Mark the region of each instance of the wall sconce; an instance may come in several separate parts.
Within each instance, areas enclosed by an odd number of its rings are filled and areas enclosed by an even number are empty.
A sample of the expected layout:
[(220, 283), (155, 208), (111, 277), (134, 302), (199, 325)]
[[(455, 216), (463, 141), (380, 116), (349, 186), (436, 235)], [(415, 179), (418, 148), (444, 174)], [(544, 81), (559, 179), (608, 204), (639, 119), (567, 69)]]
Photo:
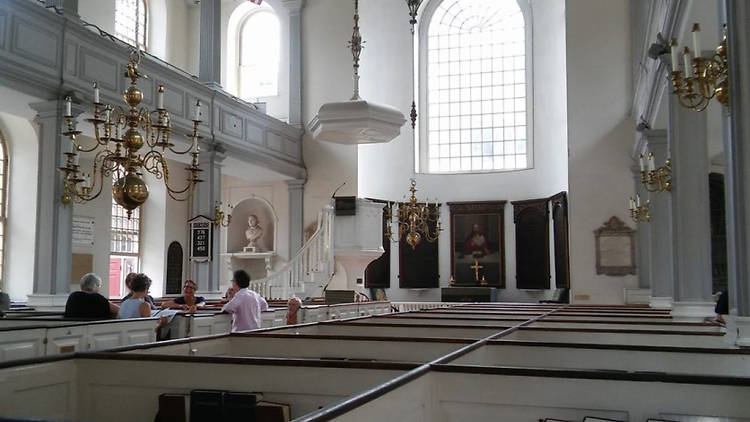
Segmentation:
[(636, 194), (636, 200), (631, 197), (629, 199), (629, 213), (634, 222), (651, 222), (650, 209), (650, 202), (648, 199), (645, 204), (646, 205), (641, 205), (640, 195)]
[(230, 225), (232, 216), (231, 215), (231, 211), (233, 208), (230, 203), (228, 205), (229, 211), (225, 212), (222, 209), (222, 202), (217, 201), (215, 206), (214, 213), (214, 220), (213, 222), (215, 227), (227, 227)]
[(722, 40), (715, 50), (715, 54), (709, 58), (701, 57), (700, 30), (700, 25), (695, 23), (692, 30), (694, 52), (690, 51), (689, 47), (684, 47), (682, 54), (684, 66), (684, 72), (679, 69), (679, 52), (676, 39), (672, 39), (670, 44), (671, 48), (673, 94), (677, 95), (679, 103), (683, 106), (697, 112), (705, 110), (711, 99), (715, 97), (721, 104), (728, 106), (729, 101), (726, 24), (724, 28)]
[(645, 188), (650, 192), (656, 192), (671, 191), (672, 184), (671, 173), (671, 160), (667, 159), (662, 167), (655, 167), (653, 153), (649, 152), (644, 163), (644, 157), (642, 153), (639, 160), (641, 177), (641, 181)]

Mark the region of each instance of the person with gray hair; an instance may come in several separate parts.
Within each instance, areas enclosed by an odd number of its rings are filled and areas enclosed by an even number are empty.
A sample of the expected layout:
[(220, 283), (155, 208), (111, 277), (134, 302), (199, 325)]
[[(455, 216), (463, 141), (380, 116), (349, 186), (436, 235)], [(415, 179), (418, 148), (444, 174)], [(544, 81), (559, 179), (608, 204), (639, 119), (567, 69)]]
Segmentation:
[(93, 273), (88, 273), (83, 276), (80, 281), (80, 287), (81, 291), (74, 292), (69, 295), (66, 305), (64, 317), (69, 318), (104, 319), (114, 318), (118, 315), (119, 307), (112, 303), (99, 293), (102, 283), (101, 277)]

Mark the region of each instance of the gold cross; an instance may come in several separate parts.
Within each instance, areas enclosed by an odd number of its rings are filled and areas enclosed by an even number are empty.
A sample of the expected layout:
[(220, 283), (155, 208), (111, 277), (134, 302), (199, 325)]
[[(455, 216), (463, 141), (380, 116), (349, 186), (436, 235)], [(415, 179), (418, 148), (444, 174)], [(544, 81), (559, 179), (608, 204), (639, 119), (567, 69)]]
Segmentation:
[(474, 265), (469, 267), (474, 270), (475, 274), (475, 281), (479, 282), (480, 281), (479, 276), (479, 270), (483, 268), (483, 266), (479, 265), (478, 261), (476, 258), (474, 261)]

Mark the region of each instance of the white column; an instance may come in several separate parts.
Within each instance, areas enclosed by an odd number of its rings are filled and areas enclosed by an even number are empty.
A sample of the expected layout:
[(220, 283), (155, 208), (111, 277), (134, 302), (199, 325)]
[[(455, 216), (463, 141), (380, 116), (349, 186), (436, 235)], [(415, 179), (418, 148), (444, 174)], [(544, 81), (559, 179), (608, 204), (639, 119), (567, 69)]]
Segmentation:
[(750, 239), (750, 188), (750, 144), (750, 78), (750, 3), (725, 0), (724, 4), (727, 12), (730, 106), (730, 132), (725, 143), (726, 177), (726, 213), (728, 245), (729, 294), (731, 314), (727, 321), (728, 333), (736, 333), (736, 345), (750, 348), (750, 249), (748, 243)]
[(200, 81), (212, 88), (217, 89), (221, 89), (221, 0), (202, 0), (200, 3), (200, 34), (199, 77)]
[[(639, 289), (649, 289), (652, 284), (651, 245), (651, 233), (652, 223), (643, 221), (637, 223), (636, 238), (637, 260), (636, 265), (638, 277), (638, 285)], [(634, 176), (635, 192), (640, 195), (642, 204), (645, 204), (649, 197), (649, 192), (642, 187), (640, 170), (639, 166), (632, 166), (631, 170)]]
[[(203, 170), (200, 175), (202, 181), (197, 186), (193, 198), (193, 216), (201, 215), (214, 219), (214, 211), (216, 203), (221, 200), (222, 163), (226, 156), (221, 144), (216, 144), (201, 151), (200, 158), (200, 166)], [(204, 262), (191, 262), (191, 276), (197, 281), (200, 286), (208, 292), (219, 292), (227, 280), (221, 280), (222, 264), (220, 255), (221, 237), (222, 230), (218, 226), (213, 229), (212, 248), (212, 260)]]
[(675, 96), (669, 94), (669, 128), (668, 137), (672, 160), (673, 177), (672, 198), (672, 222), (674, 261), (674, 300), (672, 308), (672, 315), (675, 320), (688, 321), (698, 321), (714, 316), (714, 306), (711, 289), (712, 276), (711, 269), (709, 193), (708, 180), (709, 163), (706, 142), (706, 113), (692, 111), (680, 105)]
[(301, 10), (304, 5), (304, 0), (282, 0), (284, 7), (288, 10), (289, 26), (289, 125), (302, 128), (301, 91)]
[(303, 224), (304, 208), (303, 210), (304, 188), (305, 180), (297, 179), (286, 181), (289, 194), (289, 257), (290, 261), (303, 244), (303, 235), (304, 229)]
[[(73, 150), (69, 139), (60, 134), (67, 129), (63, 116), (64, 101), (57, 100), (30, 104), (31, 108), (37, 111), (35, 121), (38, 125), (39, 151), (38, 185), (36, 219), (36, 250), (33, 283), (33, 293), (28, 300), (30, 305), (42, 309), (65, 305), (70, 288), (72, 257), (72, 204), (65, 205), (61, 203), (62, 177), (58, 168), (64, 165), (63, 152)], [(75, 118), (84, 111), (77, 104), (73, 104), (72, 113)]]
[[(672, 238), (672, 196), (670, 192), (661, 192), (650, 195), (650, 213), (652, 217), (650, 238), (651, 268), (651, 296), (650, 303), (651, 307), (663, 309), (671, 307), (673, 299), (674, 278), (673, 274), (674, 268), (674, 260)], [(660, 166), (670, 157), (666, 130), (648, 130), (643, 132), (648, 150), (654, 155), (655, 165)]]

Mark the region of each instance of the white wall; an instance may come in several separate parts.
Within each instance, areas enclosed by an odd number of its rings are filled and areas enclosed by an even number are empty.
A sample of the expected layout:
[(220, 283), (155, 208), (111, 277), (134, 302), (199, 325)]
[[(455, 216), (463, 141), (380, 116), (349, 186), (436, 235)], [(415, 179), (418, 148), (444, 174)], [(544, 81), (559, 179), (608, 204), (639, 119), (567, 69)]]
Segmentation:
[[(26, 301), (26, 296), (33, 292), (36, 222), (38, 150), (38, 137), (30, 121), (25, 118), (5, 113), (5, 105), (0, 113), (0, 132), (4, 135), (10, 155), (9, 159), (7, 219), (5, 228), (4, 291), (10, 295), (12, 301)], [(7, 98), (3, 95), (8, 93), (6, 89), (0, 88), (0, 97)], [(22, 110), (26, 111), (24, 107), (18, 107), (17, 112)]]
[[(533, 86), (536, 94), (534, 104), (534, 168), (522, 171), (464, 175), (416, 175), (419, 199), (427, 197), (442, 201), (516, 200), (546, 197), (567, 189), (567, 135), (565, 74), (565, 14), (564, 3), (554, 0), (535, 0), (532, 5), (534, 31), (532, 40), (534, 67)], [(305, 161), (309, 171), (309, 181), (306, 188), (306, 223), (310, 221), (310, 212), (319, 210), (321, 201), (329, 197), (337, 179), (348, 183), (338, 195), (355, 194), (361, 197), (400, 200), (408, 191), (409, 178), (414, 177), (414, 156), (413, 131), (408, 121), (401, 129), (401, 135), (387, 144), (358, 146), (356, 166), (341, 160), (351, 160), (349, 148), (305, 139)], [(400, 0), (365, 0), (360, 2), (360, 23), (362, 36), (367, 41), (361, 57), (361, 96), (366, 100), (395, 106), (405, 114), (409, 113), (413, 90), (411, 77), (412, 53), (408, 16)], [(322, 102), (345, 100), (351, 96), (351, 55), (339, 46), (351, 37), (353, 7), (333, 7), (332, 1), (321, 1), (306, 6), (303, 12), (305, 36), (303, 40), (305, 79), (304, 89), (305, 115), (309, 120)], [(535, 300), (542, 297), (538, 293), (520, 292), (515, 289), (514, 228), (510, 203), (506, 209), (506, 289), (500, 294), (507, 300)], [(439, 289), (413, 291), (398, 288), (398, 249), (395, 245), (392, 251), (392, 288), (387, 291), (390, 300), (439, 300)], [(450, 278), (449, 209), (444, 205), (442, 213), (445, 230), (439, 246), (441, 285), (447, 286)], [(309, 28), (312, 19), (322, 19), (315, 25), (327, 31)], [(357, 191), (351, 190), (349, 183), (357, 181)]]
[(628, 2), (589, 0), (566, 0), (569, 167), (571, 272), (571, 300), (581, 303), (623, 303), (623, 287), (637, 287), (637, 276), (614, 277), (595, 274), (595, 241), (593, 232), (613, 215), (626, 222), (632, 228), (634, 224), (627, 214), (627, 198), (633, 195), (634, 183), (630, 168), (633, 163), (629, 157), (635, 128), (629, 113), (632, 98), (630, 32), (630, 11)]
[[(352, 95), (351, 53), (345, 48), (346, 41), (351, 39), (353, 7), (353, 3), (336, 0), (318, 0), (305, 2), (305, 6), (302, 10), (302, 52), (303, 86), (302, 105), (303, 124), (307, 125), (317, 113), (321, 105), (327, 102), (348, 100)], [(340, 196), (357, 195), (357, 148), (316, 141), (306, 131), (303, 141), (303, 154), (308, 173), (308, 180), (305, 186), (304, 203), (304, 228), (316, 221), (318, 214), (328, 202), (334, 190), (343, 183), (347, 183), (337, 192)], [(375, 35), (369, 35), (363, 28), (363, 36), (368, 40)], [(405, 6), (400, 2), (395, 2), (399, 11)]]

